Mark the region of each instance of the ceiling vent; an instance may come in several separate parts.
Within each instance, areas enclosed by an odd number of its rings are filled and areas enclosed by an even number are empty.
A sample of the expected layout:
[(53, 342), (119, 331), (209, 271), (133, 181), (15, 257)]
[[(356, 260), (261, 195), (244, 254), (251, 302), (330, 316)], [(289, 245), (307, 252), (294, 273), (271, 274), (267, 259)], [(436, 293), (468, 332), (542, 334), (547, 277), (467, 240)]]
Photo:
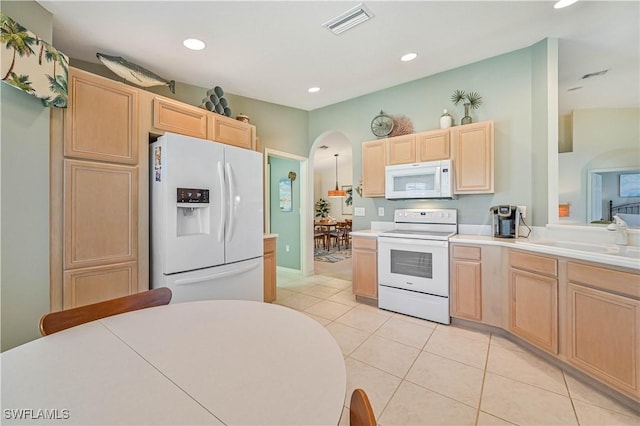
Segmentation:
[(373, 13), (362, 3), (323, 24), (324, 28), (325, 27), (337, 35), (354, 27), (374, 17)]

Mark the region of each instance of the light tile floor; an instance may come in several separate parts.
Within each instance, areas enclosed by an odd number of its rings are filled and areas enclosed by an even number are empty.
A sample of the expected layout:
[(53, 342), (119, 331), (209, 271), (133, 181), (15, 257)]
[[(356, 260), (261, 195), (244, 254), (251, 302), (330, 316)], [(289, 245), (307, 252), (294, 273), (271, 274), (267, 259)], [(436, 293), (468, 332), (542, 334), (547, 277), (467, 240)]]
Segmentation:
[(349, 276), (350, 262), (343, 260), (344, 265), (334, 264), (332, 269), (318, 265), (323, 275), (301, 277), (298, 272), (278, 269), (277, 303), (300, 311), (317, 320), (334, 336), (344, 355), (347, 373), (345, 406), (340, 424), (348, 425), (349, 396), (358, 386), (367, 392), (379, 425), (640, 425), (640, 417), (629, 409), (592, 389), (503, 337), (453, 326), (446, 326), (383, 310), (356, 302)]

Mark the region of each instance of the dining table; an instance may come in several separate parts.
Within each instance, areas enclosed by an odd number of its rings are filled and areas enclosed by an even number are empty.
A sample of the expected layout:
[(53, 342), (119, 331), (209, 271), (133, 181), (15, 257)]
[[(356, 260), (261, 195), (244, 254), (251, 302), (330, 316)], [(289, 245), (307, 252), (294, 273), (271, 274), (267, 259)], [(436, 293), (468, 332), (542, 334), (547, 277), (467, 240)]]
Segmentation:
[(345, 365), (341, 350), (332, 335), (315, 320), (297, 311), (280, 305), (240, 300), (208, 300), (178, 303), (134, 311), (94, 321), (43, 337), (6, 351), (0, 354), (2, 424), (96, 425), (101, 424), (188, 425), (337, 425), (343, 410), (346, 386)]

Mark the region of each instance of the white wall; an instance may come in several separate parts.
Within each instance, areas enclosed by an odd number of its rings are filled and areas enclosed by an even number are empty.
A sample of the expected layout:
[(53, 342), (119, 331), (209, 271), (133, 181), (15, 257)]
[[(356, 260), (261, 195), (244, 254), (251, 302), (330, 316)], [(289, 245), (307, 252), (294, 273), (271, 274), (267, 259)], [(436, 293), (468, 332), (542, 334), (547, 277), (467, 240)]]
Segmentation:
[(640, 167), (640, 109), (634, 108), (621, 108), (617, 109), (585, 109), (573, 111), (573, 151), (559, 154), (559, 203), (570, 203), (570, 218), (560, 218), (560, 223), (587, 223), (587, 174), (590, 169), (608, 169), (618, 167)]
[[(351, 219), (353, 215), (346, 215), (342, 214), (342, 208), (343, 198), (329, 198), (327, 194), (329, 190), (334, 190), (336, 181), (336, 172), (335, 167), (332, 169), (326, 169), (314, 171), (314, 204), (319, 198), (323, 198), (328, 201), (331, 206), (330, 216), (337, 219)], [(353, 170), (351, 162), (343, 164), (339, 163), (338, 174), (338, 181), (339, 189), (346, 185), (352, 185), (352, 180)]]

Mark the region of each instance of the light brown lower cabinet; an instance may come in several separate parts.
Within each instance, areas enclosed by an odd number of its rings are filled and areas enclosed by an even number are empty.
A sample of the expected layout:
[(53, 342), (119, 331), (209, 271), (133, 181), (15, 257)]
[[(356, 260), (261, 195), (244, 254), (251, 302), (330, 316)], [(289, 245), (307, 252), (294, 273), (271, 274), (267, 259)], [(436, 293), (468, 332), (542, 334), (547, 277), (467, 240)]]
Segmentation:
[(277, 280), (276, 267), (277, 269), (276, 260), (276, 236), (264, 239), (264, 253), (263, 257), (264, 267), (264, 302), (273, 302), (277, 297)]
[[(509, 327), (510, 331), (542, 349), (554, 354), (558, 354), (558, 282), (557, 275), (550, 275), (557, 270), (557, 260), (541, 256), (511, 251), (510, 256), (509, 285)], [(549, 276), (538, 272), (540, 270), (548, 272)]]
[(482, 320), (482, 287), (481, 248), (473, 246), (453, 246), (452, 251), (451, 278), (451, 289), (450, 302), (451, 316), (480, 321)]
[[(640, 306), (640, 301), (636, 298), (624, 295), (624, 287), (631, 283), (636, 283), (636, 293), (640, 291), (637, 287), (640, 283), (637, 275), (569, 262), (569, 282), (567, 288), (567, 359), (572, 365), (618, 390), (638, 400), (640, 399)], [(616, 281), (620, 283), (621, 287), (611, 289), (622, 294), (616, 294), (606, 289), (588, 287), (574, 281), (579, 281), (591, 286), (602, 286), (593, 278), (606, 273), (608, 277), (605, 286), (616, 286)]]
[(363, 301), (371, 303), (377, 303), (378, 294), (377, 275), (377, 238), (352, 236), (352, 243), (353, 292), (357, 299), (365, 298)]

